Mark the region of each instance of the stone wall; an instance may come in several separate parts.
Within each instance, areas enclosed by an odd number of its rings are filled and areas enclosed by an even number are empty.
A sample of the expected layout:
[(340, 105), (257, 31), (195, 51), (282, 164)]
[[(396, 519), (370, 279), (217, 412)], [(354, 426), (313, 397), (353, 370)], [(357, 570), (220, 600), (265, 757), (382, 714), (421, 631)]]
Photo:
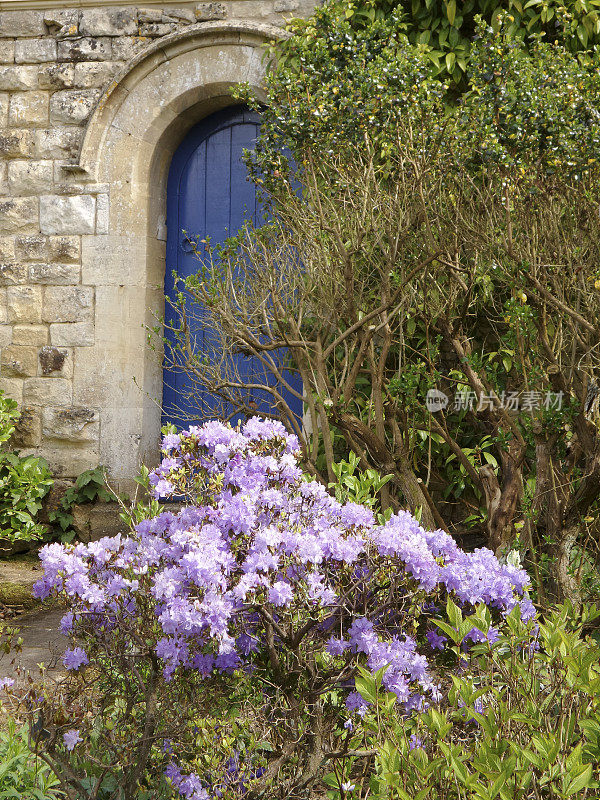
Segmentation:
[[(101, 105), (131, 65), (139, 62), (145, 51), (158, 54), (157, 42), (176, 39), (215, 21), (282, 24), (286, 18), (310, 13), (312, 0), (228, 0), (206, 3), (184, 3), (178, 6), (139, 6), (36, 9), (0, 13), (0, 388), (20, 403), (23, 413), (15, 439), (22, 451), (43, 454), (57, 475), (71, 477), (101, 461), (123, 482), (152, 448), (139, 449), (141, 416), (135, 416), (119, 431), (118, 414), (102, 419), (108, 386), (129, 396), (133, 378), (141, 380), (137, 392), (144, 394), (144, 378), (134, 369), (135, 353), (120, 352), (107, 357), (98, 340), (98, 323), (112, 313), (111, 326), (126, 342), (140, 336), (125, 311), (97, 304), (100, 283), (118, 290), (126, 285), (108, 242), (112, 240), (117, 189), (78, 170), (82, 141), (91, 116), (102, 113)], [(168, 149), (172, 153), (191, 122), (177, 126)], [(107, 362), (122, 361), (119, 374), (107, 374)], [(94, 390), (94, 372), (103, 373), (104, 389)], [(158, 441), (158, 422), (155, 414), (150, 440)], [(122, 454), (120, 437), (127, 437), (129, 450)], [(149, 104), (162, 105), (155, 96), (147, 99)], [(228, 59), (223, 58), (223, 71), (229, 70)], [(137, 104), (145, 112), (143, 94)]]

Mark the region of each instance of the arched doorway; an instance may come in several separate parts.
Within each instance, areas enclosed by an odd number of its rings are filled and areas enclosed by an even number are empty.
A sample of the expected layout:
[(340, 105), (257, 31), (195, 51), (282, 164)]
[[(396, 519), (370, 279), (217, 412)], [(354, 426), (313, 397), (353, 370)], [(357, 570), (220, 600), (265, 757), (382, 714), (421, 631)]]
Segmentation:
[[(232, 390), (233, 402), (224, 402), (180, 367), (185, 362), (177, 348), (178, 339), (174, 329), (179, 327), (179, 317), (168, 299), (174, 297), (181, 288), (175, 280), (196, 274), (201, 267), (203, 242), (208, 241), (213, 248), (236, 234), (246, 220), (260, 221), (260, 208), (255, 186), (249, 179), (244, 157), (244, 150), (253, 150), (260, 130), (260, 115), (243, 106), (231, 106), (210, 115), (191, 129), (175, 153), (170, 166), (167, 190), (167, 239), (165, 285), (165, 332), (167, 359), (164, 368), (163, 384), (162, 423), (174, 423), (179, 428), (214, 418), (228, 419), (234, 423), (253, 413), (267, 414), (275, 413), (272, 395), (256, 386), (278, 386), (273, 376), (255, 359), (239, 354), (229, 356), (228, 369), (246, 388)], [(196, 352), (208, 359), (214, 358), (218, 363), (222, 357), (220, 342), (203, 322), (202, 309), (189, 303), (187, 320), (189, 334)], [(283, 387), (277, 387), (300, 421), (302, 415), (301, 402)], [(284, 370), (285, 379), (298, 391), (302, 390), (299, 378)]]

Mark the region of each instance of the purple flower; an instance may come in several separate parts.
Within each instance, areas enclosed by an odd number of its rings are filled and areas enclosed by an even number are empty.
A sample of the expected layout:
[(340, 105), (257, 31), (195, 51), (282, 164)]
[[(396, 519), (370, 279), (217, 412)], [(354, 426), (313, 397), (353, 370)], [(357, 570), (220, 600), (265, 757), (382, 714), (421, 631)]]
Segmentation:
[(423, 740), (415, 734), (412, 734), (409, 738), (409, 749), (412, 750), (418, 748), (423, 748)]
[(268, 595), (269, 602), (270, 602), (277, 606), (286, 606), (290, 604), (293, 598), (293, 591), (291, 585), (284, 581), (277, 581), (270, 589)]
[(78, 729), (72, 729), (63, 734), (63, 741), (67, 750), (72, 751), (79, 742), (83, 741)]
[(74, 647), (76, 648), (66, 650), (63, 656), (63, 663), (66, 668), (70, 670), (77, 670), (82, 666), (89, 664), (88, 658), (84, 650), (80, 647)]
[(3, 677), (5, 678), (0, 679), (0, 691), (2, 691), (13, 686), (15, 682), (13, 678), (7, 677)]
[(443, 636), (432, 630), (427, 632), (426, 635), (427, 640), (432, 649), (444, 650), (447, 641), (447, 637)]

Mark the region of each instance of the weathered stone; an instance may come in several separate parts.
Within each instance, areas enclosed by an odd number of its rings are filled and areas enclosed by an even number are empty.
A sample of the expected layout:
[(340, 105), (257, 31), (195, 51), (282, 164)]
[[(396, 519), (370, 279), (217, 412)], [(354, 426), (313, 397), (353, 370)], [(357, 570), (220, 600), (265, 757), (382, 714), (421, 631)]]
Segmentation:
[(5, 64), (9, 64), (14, 63), (15, 43), (13, 40), (7, 39), (0, 39), (0, 63)]
[(6, 93), (0, 93), (0, 127), (5, 127), (8, 123), (8, 114), (10, 94)]
[(175, 20), (180, 22), (195, 23), (195, 14), (191, 9), (177, 8), (169, 8), (164, 10), (162, 21), (170, 21)]
[(6, 261), (10, 261), (16, 257), (15, 242), (15, 237), (11, 236), (0, 236), (0, 261), (4, 262)]
[(69, 442), (60, 443), (54, 440), (55, 447), (45, 446), (43, 453), (45, 458), (48, 463), (53, 476), (75, 478), (84, 471), (96, 467), (100, 461), (96, 447), (88, 445)]
[(32, 195), (41, 191), (47, 191), (48, 186), (52, 186), (53, 174), (53, 162), (49, 160), (31, 161), (33, 160), (11, 160), (8, 165), (8, 184), (12, 195)]
[(195, 16), (197, 21), (206, 21), (224, 19), (227, 15), (227, 10), (224, 4), (217, 2), (210, 2), (208, 3), (201, 3), (195, 7)]
[[(48, 377), (39, 378), (27, 378), (24, 383), (23, 390), (23, 401), (26, 405), (51, 406), (67, 406), (71, 404), (71, 399), (72, 393), (70, 381), (65, 379)], [(37, 367), (37, 352), (36, 354), (36, 369)]]
[(106, 194), (101, 194), (97, 196), (96, 219), (96, 234), (107, 234), (109, 229), (109, 196)]
[(46, 31), (43, 20), (43, 14), (37, 11), (27, 10), (25, 11), (8, 11), (0, 12), (0, 37), (18, 37), (37, 36), (44, 35)]
[(44, 21), (53, 35), (57, 38), (63, 38), (71, 36), (76, 36), (78, 33), (78, 22), (79, 12), (75, 10), (51, 10), (44, 13)]
[(5, 196), (10, 194), (8, 186), (7, 178), (8, 172), (8, 161), (0, 161), (0, 196)]
[(93, 311), (94, 291), (92, 287), (70, 286), (61, 287), (49, 286), (44, 290), (43, 320), (49, 322), (81, 322), (89, 318)]
[(16, 401), (20, 405), (22, 405), (23, 395), (23, 379), (0, 377), (0, 391), (7, 397)]
[(129, 61), (143, 49), (148, 45), (151, 39), (146, 37), (137, 36), (135, 37), (125, 37), (114, 39), (112, 47), (112, 57), (114, 61)]
[(10, 324), (6, 323), (0, 323), (0, 348), (4, 348), (11, 344), (18, 344), (18, 342), (14, 342), (13, 337), (13, 328)]
[(69, 378), (72, 374), (72, 357), (69, 358), (70, 351), (67, 349), (60, 349), (50, 346), (45, 346), (39, 352), (40, 374), (44, 376), (51, 376)]
[(41, 68), (38, 73), (38, 81), (40, 89), (48, 89), (53, 90), (73, 87), (74, 83), (75, 66), (72, 64), (53, 64)]
[(110, 60), (112, 56), (111, 43), (111, 39), (107, 38), (88, 38), (90, 37), (71, 40), (62, 40), (58, 42), (58, 60), (74, 62), (89, 61)]
[(141, 36), (150, 37), (156, 37), (165, 36), (176, 31), (178, 26), (177, 23), (142, 23), (139, 30)]
[(21, 261), (27, 262), (32, 261), (43, 261), (46, 256), (47, 237), (41, 235), (36, 235), (32, 236), (21, 236), (16, 238), (15, 243), (15, 255)]
[(0, 323), (4, 324), (8, 322), (7, 294), (7, 288), (3, 287), (0, 287)]
[(43, 129), (35, 131), (35, 154), (37, 158), (72, 159), (77, 155), (82, 134), (81, 128), (72, 127), (59, 127), (51, 129)]
[(47, 344), (49, 336), (49, 332), (47, 326), (43, 325), (15, 325), (12, 330), (12, 343), (16, 345), (35, 346), (42, 346)]
[(41, 321), (42, 301), (42, 289), (38, 286), (9, 286), (7, 289), (7, 298), (8, 320), (12, 322), (33, 324)]
[(48, 263), (33, 264), (29, 268), (29, 278), (32, 283), (51, 285), (75, 285), (79, 283), (80, 273), (80, 266), (76, 264)]
[(119, 515), (120, 505), (116, 503), (103, 503), (75, 505), (72, 510), (74, 520), (73, 526), (77, 533), (78, 540), (84, 543), (96, 541), (104, 537), (111, 537), (123, 532), (127, 529)]
[(78, 263), (81, 258), (81, 239), (77, 236), (52, 236), (48, 238), (49, 260), (69, 263)]
[(1, 354), (1, 372), (3, 376), (10, 377), (28, 377), (37, 375), (37, 347), (10, 345), (3, 348)]
[(97, 8), (82, 10), (79, 26), (80, 33), (85, 36), (122, 36), (135, 34), (137, 30), (137, 25), (134, 12), (130, 9), (120, 8), (112, 8), (108, 9)]
[(73, 86), (80, 88), (100, 88), (105, 86), (120, 69), (121, 65), (113, 61), (92, 62), (77, 63), (74, 68), (74, 73)]
[(11, 438), (11, 443), (16, 447), (35, 447), (41, 443), (42, 433), (42, 416), (41, 409), (29, 406), (23, 406), (20, 410), (20, 416), (18, 421), (15, 425), (15, 431)]
[(38, 78), (36, 66), (0, 66), (0, 87), (5, 91), (12, 91), (29, 90), (37, 88)]
[(18, 262), (5, 262), (0, 264), (0, 285), (5, 286), (20, 284), (23, 284), (27, 282), (27, 267), (25, 264)]
[(7, 158), (17, 158), (31, 155), (34, 148), (34, 135), (32, 131), (28, 130), (14, 130), (8, 131), (0, 132), (0, 156)]
[(31, 92), (15, 93), (11, 96), (9, 115), (9, 125), (16, 127), (24, 127), (45, 125), (48, 121), (49, 96), (46, 92), (29, 91)]
[(292, 12), (297, 10), (299, 6), (298, 0), (275, 0), (273, 8), (275, 12)]
[(57, 56), (57, 47), (56, 42), (52, 39), (25, 39), (21, 40), (17, 40), (15, 44), (14, 59), (17, 64), (22, 63), (41, 63), (55, 61)]
[(89, 195), (76, 195), (64, 197), (52, 195), (43, 195), (40, 199), (40, 228), (42, 233), (53, 234), (78, 234), (93, 233), (95, 226), (95, 199)]
[(55, 346), (72, 346), (76, 347), (83, 346), (90, 346), (94, 344), (95, 338), (93, 321), (69, 323), (54, 323), (50, 325), (50, 336), (51, 344)]
[(163, 11), (159, 8), (138, 8), (138, 23), (155, 23), (160, 22), (163, 16)]
[(22, 197), (17, 198), (6, 198), (0, 199), (0, 233), (9, 233), (23, 231), (35, 232), (38, 228), (38, 199), (34, 197)]
[(95, 106), (99, 94), (99, 90), (68, 90), (55, 92), (52, 96), (50, 106), (50, 119), (52, 123), (63, 123), (80, 124), (85, 121)]
[(43, 433), (46, 438), (66, 440), (76, 442), (89, 442), (98, 440), (98, 415), (94, 410), (84, 407), (73, 407), (69, 408), (45, 408), (43, 412)]

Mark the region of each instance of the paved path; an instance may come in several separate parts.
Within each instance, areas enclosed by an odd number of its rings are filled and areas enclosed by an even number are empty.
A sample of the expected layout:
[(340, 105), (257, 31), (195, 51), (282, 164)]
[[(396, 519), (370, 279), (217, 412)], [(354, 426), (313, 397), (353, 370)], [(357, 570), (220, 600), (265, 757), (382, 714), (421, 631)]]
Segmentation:
[(29, 612), (9, 621), (10, 625), (19, 628), (23, 644), (21, 653), (2, 657), (0, 664), (0, 677), (14, 675), (14, 668), (10, 662), (14, 659), (19, 668), (30, 673), (36, 680), (40, 675), (38, 664), (43, 662), (47, 669), (47, 675), (57, 677), (64, 669), (62, 664), (61, 657), (68, 640), (59, 632), (59, 622), (65, 611), (58, 609), (42, 610), (38, 609)]

